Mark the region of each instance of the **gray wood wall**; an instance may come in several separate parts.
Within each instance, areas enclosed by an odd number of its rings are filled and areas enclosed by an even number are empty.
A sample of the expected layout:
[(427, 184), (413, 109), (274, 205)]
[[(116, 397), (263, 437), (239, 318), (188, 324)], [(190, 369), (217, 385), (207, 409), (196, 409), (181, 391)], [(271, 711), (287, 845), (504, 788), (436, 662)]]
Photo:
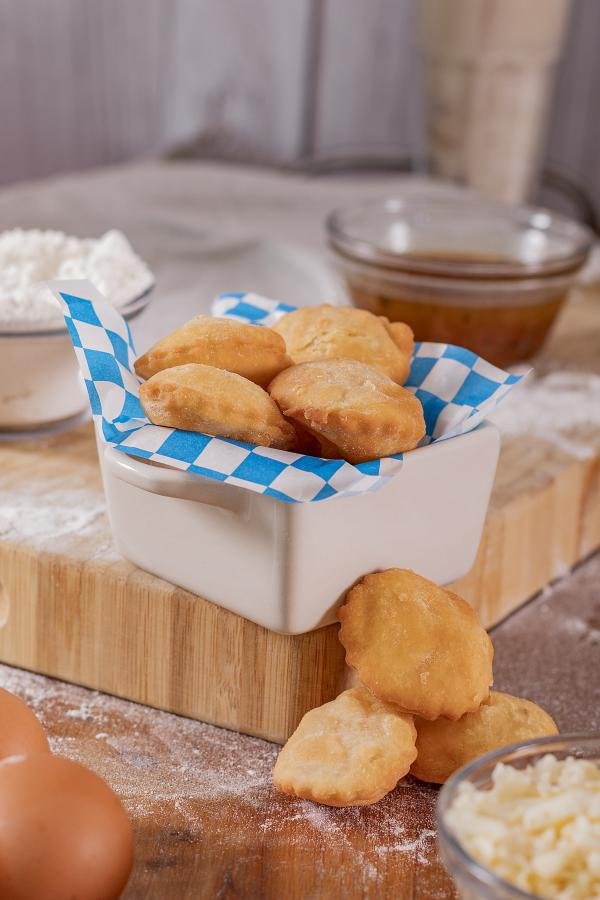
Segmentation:
[[(425, 155), (419, 58), (416, 43), (415, 16), (417, 0), (0, 0), (0, 179), (2, 183), (123, 160), (184, 144), (198, 155), (287, 162), (310, 156), (383, 152), (399, 157)], [(547, 159), (579, 176), (600, 203), (600, 53), (600, 0), (576, 0), (564, 60), (560, 67), (547, 148)]]

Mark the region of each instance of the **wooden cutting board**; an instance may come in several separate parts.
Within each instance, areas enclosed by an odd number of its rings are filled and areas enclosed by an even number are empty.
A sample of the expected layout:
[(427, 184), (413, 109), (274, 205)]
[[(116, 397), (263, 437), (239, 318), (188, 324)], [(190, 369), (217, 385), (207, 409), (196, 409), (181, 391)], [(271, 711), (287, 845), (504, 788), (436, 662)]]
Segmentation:
[[(276, 741), (284, 741), (307, 709), (333, 698), (345, 676), (344, 660), (335, 625), (301, 636), (277, 635), (142, 571), (117, 556), (106, 517), (92, 428), (91, 424), (59, 437), (0, 446), (0, 659), (8, 663)], [(487, 627), (497, 622), (600, 545), (600, 428), (590, 420), (556, 437), (559, 421), (549, 436), (539, 427), (505, 441), (479, 553), (472, 571), (453, 587), (476, 607)], [(587, 295), (569, 307), (540, 366), (544, 370), (568, 365), (597, 378), (600, 371), (600, 307), (597, 296)], [(574, 392), (573, 403), (589, 403), (584, 390)]]

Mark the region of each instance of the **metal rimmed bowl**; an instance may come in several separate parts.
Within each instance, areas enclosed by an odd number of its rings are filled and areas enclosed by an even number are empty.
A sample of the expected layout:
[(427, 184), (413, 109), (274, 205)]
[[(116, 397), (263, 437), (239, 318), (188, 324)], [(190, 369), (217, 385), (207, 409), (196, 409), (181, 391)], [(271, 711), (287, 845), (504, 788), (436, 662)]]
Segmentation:
[(404, 321), (411, 326), (418, 340), (463, 345), (501, 368), (529, 358), (540, 349), (591, 247), (593, 236), (585, 227), (547, 209), (528, 207), (515, 209), (474, 198), (442, 198), (426, 196), (395, 197), (364, 202), (332, 212), (326, 222), (327, 236), (333, 259), (354, 305), (395, 321)]
[[(79, 365), (73, 350), (71, 339), (64, 322), (50, 320), (48, 324), (27, 327), (22, 322), (0, 327), (0, 441), (28, 438), (64, 431), (89, 418), (89, 401), (81, 378)], [(140, 314), (150, 302), (154, 283), (136, 297), (119, 307), (120, 314), (128, 321)]]
[(446, 816), (452, 806), (463, 783), (469, 783), (482, 790), (491, 786), (492, 774), (497, 764), (501, 763), (521, 769), (527, 767), (549, 753), (560, 759), (571, 757), (592, 761), (600, 765), (600, 733), (551, 736), (508, 746), (485, 755), (465, 766), (453, 775), (442, 788), (438, 797), (437, 812), (438, 844), (442, 860), (455, 881), (461, 897), (468, 900), (540, 900), (539, 896), (525, 891), (506, 881), (472, 857), (447, 825)]

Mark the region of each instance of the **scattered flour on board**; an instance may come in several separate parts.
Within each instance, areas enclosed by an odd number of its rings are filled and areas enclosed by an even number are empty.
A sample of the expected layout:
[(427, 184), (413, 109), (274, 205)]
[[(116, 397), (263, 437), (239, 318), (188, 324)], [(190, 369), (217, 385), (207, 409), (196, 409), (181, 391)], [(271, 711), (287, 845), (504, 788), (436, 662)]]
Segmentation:
[(94, 718), (93, 714), (89, 706), (84, 703), (79, 708), (75, 708), (68, 710), (65, 714), (67, 718), (74, 719), (78, 719), (82, 721), (86, 721), (90, 720)]
[(577, 429), (600, 431), (600, 375), (586, 372), (555, 371), (540, 375), (531, 375), (513, 390), (511, 394), (489, 417), (507, 438), (528, 435), (548, 440), (570, 455), (581, 457), (589, 456), (593, 452), (589, 443), (572, 434)]
[[(365, 882), (380, 879), (385, 858), (428, 865), (435, 859), (435, 789), (407, 780), (377, 805), (361, 808), (333, 809), (279, 795), (272, 786), (271, 774), (279, 747), (265, 741), (173, 715), (33, 674), (0, 665), (0, 685), (22, 696), (48, 728), (52, 750), (94, 768), (114, 788), (136, 822), (163, 815), (177, 829), (200, 836), (206, 827), (226, 835), (232, 832), (232, 816), (245, 826), (245, 833), (253, 835), (247, 847), (239, 848), (239, 852), (255, 853), (261, 842), (314, 849), (316, 867), (319, 863), (319, 850), (331, 840), (359, 861)], [(58, 721), (60, 735), (51, 733)]]
[(41, 493), (38, 483), (29, 488), (23, 484), (18, 490), (2, 489), (0, 508), (0, 539), (8, 541), (24, 541), (37, 548), (57, 551), (61, 550), (61, 541), (70, 537), (87, 538), (94, 544), (94, 554), (118, 558), (112, 543), (105, 516), (105, 503), (102, 495), (82, 488), (62, 489), (51, 487)]
[(600, 654), (600, 554), (597, 553), (575, 569), (570, 577), (546, 587), (539, 597), (506, 619), (493, 634), (495, 653), (494, 657), (495, 687), (499, 690), (529, 698), (540, 704), (555, 720), (561, 732), (567, 733), (600, 731), (600, 681), (596, 676)]

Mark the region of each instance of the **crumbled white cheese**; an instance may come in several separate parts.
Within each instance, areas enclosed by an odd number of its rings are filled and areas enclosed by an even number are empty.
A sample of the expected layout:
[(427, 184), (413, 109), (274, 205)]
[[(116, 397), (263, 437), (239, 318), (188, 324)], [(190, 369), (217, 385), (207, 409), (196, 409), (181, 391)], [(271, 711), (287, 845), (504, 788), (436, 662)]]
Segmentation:
[(491, 789), (478, 789), (468, 782), (462, 784), (444, 821), (471, 856), (505, 880), (540, 897), (573, 900), (600, 898), (600, 768), (595, 762), (572, 758), (560, 760), (549, 754), (522, 770), (500, 763), (493, 771)]
[(89, 278), (114, 306), (122, 306), (143, 293), (153, 284), (153, 276), (146, 264), (136, 255), (126, 237), (120, 231), (110, 230), (98, 239), (81, 239), (56, 231), (14, 229), (0, 233), (0, 324), (17, 324), (54, 323), (62, 321), (62, 314), (58, 303), (49, 290), (39, 283), (49, 279), (62, 278), (68, 279)]

